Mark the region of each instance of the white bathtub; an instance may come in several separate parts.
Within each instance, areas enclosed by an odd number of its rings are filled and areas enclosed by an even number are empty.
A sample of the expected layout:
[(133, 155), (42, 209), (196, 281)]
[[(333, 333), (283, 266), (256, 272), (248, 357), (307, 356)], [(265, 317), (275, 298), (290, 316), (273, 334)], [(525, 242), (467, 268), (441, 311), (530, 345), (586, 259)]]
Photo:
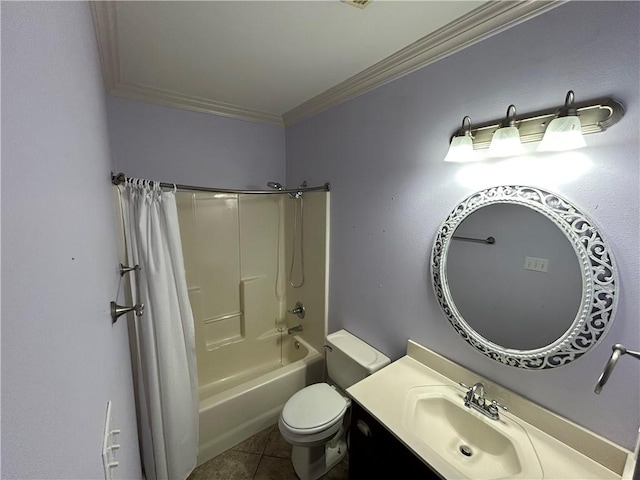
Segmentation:
[(322, 381), (323, 371), (323, 356), (298, 336), (284, 334), (282, 348), (282, 361), (275, 369), (220, 392), (216, 392), (219, 388), (211, 386), (200, 387), (199, 418), (199, 441), (198, 466), (203, 463), (277, 422), (281, 410), (286, 402), (294, 393), (308, 385)]

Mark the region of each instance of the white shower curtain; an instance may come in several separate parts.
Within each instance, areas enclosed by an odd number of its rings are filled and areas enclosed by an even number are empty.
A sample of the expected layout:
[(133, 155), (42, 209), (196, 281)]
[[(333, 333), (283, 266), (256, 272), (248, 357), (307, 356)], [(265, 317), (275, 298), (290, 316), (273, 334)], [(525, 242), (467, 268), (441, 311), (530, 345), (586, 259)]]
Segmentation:
[(184, 480), (196, 466), (198, 443), (198, 407), (195, 341), (193, 318), (188, 295), (174, 192), (163, 192), (149, 181), (129, 180), (120, 188), (127, 255), (130, 265), (140, 265), (141, 271), (137, 273), (137, 281), (131, 276), (133, 301), (145, 304), (143, 316), (135, 318), (133, 359), (137, 389), (140, 441), (146, 480)]

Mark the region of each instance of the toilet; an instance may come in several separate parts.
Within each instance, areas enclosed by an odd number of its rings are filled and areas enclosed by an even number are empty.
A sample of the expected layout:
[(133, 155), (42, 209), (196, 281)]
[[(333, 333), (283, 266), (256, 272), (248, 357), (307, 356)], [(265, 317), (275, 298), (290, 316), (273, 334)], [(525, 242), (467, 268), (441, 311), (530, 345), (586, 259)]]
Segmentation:
[(347, 388), (390, 363), (389, 358), (360, 339), (345, 330), (340, 330), (327, 336), (326, 355), (328, 377), (331, 383), (317, 383), (306, 387), (294, 394), (286, 403), (280, 415), (278, 425), (283, 438), (292, 444), (291, 459), (295, 472), (301, 480), (316, 480), (341, 461), (347, 451), (345, 433), (348, 422), (347, 412), (350, 406), (350, 401), (345, 392)]

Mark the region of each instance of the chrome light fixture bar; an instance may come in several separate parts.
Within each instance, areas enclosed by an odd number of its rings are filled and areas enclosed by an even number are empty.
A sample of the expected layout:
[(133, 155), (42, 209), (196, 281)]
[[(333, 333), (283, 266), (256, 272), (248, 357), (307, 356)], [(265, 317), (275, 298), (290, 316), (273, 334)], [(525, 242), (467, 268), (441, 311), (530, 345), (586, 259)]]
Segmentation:
[[(611, 98), (601, 98), (583, 102), (573, 103), (573, 92), (570, 91), (571, 99), (567, 93), (567, 100), (571, 109), (571, 116), (574, 110), (580, 121), (582, 135), (604, 131), (619, 121), (624, 116), (624, 108), (621, 103)], [(513, 126), (517, 127), (521, 143), (538, 142), (542, 139), (548, 126), (554, 119), (566, 116), (567, 102), (563, 106), (515, 116), (513, 120)], [(474, 150), (488, 149), (490, 145), (495, 132), (504, 125), (504, 118), (477, 125), (471, 125), (468, 133), (473, 139), (473, 146)], [(455, 133), (452, 138), (456, 137)]]

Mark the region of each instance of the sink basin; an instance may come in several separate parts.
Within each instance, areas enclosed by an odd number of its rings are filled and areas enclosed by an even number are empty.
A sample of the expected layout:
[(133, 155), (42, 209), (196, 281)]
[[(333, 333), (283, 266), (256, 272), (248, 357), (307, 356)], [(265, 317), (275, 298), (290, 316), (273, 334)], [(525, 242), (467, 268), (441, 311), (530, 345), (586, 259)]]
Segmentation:
[(457, 478), (468, 478), (481, 480), (498, 479), (543, 479), (543, 473), (535, 450), (526, 432), (519, 424), (503, 415), (496, 421), (476, 411), (464, 406), (464, 393), (452, 386), (427, 386), (411, 388), (407, 393), (403, 414), (403, 427), (418, 441), (440, 456), (461, 474)]

